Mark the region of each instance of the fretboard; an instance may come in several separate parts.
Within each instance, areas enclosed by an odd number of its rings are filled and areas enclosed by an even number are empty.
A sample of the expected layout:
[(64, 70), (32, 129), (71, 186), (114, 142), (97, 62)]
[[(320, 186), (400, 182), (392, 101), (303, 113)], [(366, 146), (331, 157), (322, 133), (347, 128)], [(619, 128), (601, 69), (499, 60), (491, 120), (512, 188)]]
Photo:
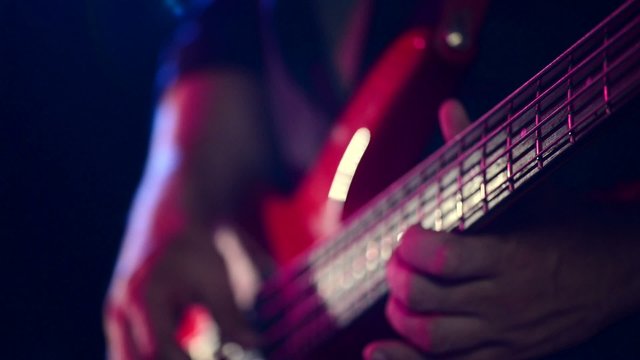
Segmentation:
[(627, 2), (544, 69), (455, 138), (384, 191), (347, 222), (340, 233), (313, 250), (280, 277), (267, 285), (259, 311), (271, 320), (266, 333), (273, 352), (284, 358), (290, 357), (316, 345), (338, 328), (348, 324), (385, 294), (384, 267), (398, 241), (400, 234), (410, 226), (419, 223), (425, 228), (441, 231), (464, 230), (479, 222), (517, 191), (533, 182), (542, 171), (554, 164), (554, 160), (584, 138), (597, 126), (640, 91), (640, 26), (639, 7), (636, 1)]

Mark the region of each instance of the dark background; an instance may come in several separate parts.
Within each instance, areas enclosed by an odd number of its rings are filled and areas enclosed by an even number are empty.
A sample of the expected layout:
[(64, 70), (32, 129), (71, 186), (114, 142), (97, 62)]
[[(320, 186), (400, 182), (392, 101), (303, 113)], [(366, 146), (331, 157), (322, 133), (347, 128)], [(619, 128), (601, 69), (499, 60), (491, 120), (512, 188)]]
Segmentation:
[(0, 0), (0, 223), (2, 287), (0, 291), (2, 318), (0, 359), (99, 359), (104, 357), (104, 342), (101, 327), (101, 306), (125, 224), (128, 208), (142, 170), (147, 147), (154, 99), (154, 79), (160, 52), (166, 47), (178, 19), (162, 0)]

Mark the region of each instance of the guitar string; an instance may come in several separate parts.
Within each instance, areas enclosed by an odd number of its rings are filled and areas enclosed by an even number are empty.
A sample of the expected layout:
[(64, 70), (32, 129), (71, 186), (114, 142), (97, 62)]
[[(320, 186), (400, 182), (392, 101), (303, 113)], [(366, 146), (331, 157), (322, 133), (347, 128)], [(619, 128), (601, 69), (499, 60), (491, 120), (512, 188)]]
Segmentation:
[[(608, 116), (606, 111), (602, 113), (600, 118), (593, 118), (593, 116), (587, 116), (587, 120), (583, 120), (580, 122), (575, 124), (575, 127), (571, 130), (568, 129), (551, 144), (545, 151), (554, 150), (554, 146), (563, 141), (567, 141), (567, 138), (573, 130), (574, 135), (578, 135), (575, 129), (579, 126), (585, 124), (590, 127), (595, 126), (597, 122), (602, 120)], [(317, 320), (318, 316), (323, 314), (317, 314), (317, 310), (321, 310), (323, 308), (321, 304), (308, 313), (304, 321), (302, 321), (303, 325), (304, 326), (300, 327), (306, 329), (311, 328), (315, 329), (317, 335), (317, 331), (322, 329), (316, 326), (317, 322), (323, 319)], [(384, 280), (378, 280), (374, 285), (369, 287), (369, 289), (375, 289), (384, 284)], [(599, 105), (598, 110), (605, 110), (610, 104), (604, 102)], [(356, 301), (353, 306), (343, 309), (343, 313), (349, 310), (353, 310), (351, 308), (355, 306), (356, 308), (359, 304)], [(320, 325), (322, 328), (333, 325), (331, 324), (327, 324), (326, 318)], [(535, 162), (535, 158), (529, 161), (530, 165)], [(524, 167), (515, 173), (514, 172), (514, 176), (524, 169)], [(587, 129), (582, 129), (581, 132), (586, 132)], [(298, 335), (301, 333), (297, 330), (296, 335)], [(569, 104), (568, 100), (563, 106)], [(452, 224), (452, 228), (454, 228), (456, 224)], [(619, 96), (625, 96), (625, 94), (620, 94)], [(580, 96), (582, 94), (576, 94), (576, 96)], [(559, 152), (561, 150), (555, 149)], [(506, 185), (506, 182), (502, 183)], [(503, 189), (505, 187), (499, 187)], [(365, 304), (366, 307), (369, 304)], [(592, 114), (596, 112), (595, 110)], [(340, 316), (341, 314), (337, 314)]]
[[(507, 126), (511, 126), (515, 122), (521, 120), (523, 114), (530, 110), (533, 105), (538, 105), (547, 95), (561, 87), (568, 77), (572, 76), (577, 72), (584, 69), (587, 63), (592, 60), (595, 56), (600, 54), (611, 46), (617, 45), (616, 39), (609, 39), (606, 46), (600, 48), (582, 61), (579, 65), (573, 68), (572, 71), (566, 74), (539, 96), (512, 117), (511, 121), (503, 123), (493, 130), (489, 135), (485, 135), (482, 142), (468, 149), (462, 155), (439, 171), (438, 175), (433, 178), (441, 182), (444, 173), (451, 170), (455, 167), (460, 166), (465, 158), (482, 147), (484, 148), (498, 134)], [(511, 147), (506, 149), (492, 161), (485, 166), (486, 169), (492, 166), (506, 154), (523, 142), (525, 138), (522, 137), (514, 142)], [(333, 249), (324, 249), (324, 254), (320, 253), (319, 259), (314, 260), (315, 264), (326, 260), (327, 255), (331, 255)], [(555, 116), (560, 111), (564, 110), (565, 106), (558, 106), (548, 117)], [(342, 240), (340, 244), (335, 244), (333, 248), (349, 246), (348, 241)], [(541, 126), (536, 126), (527, 132), (527, 136), (540, 129)], [(459, 142), (453, 143), (447, 148), (451, 149), (465, 138), (461, 137)], [(432, 180), (421, 186), (423, 188), (430, 185), (436, 181)], [(469, 177), (472, 179), (481, 174), (482, 170)], [(467, 181), (462, 184), (462, 188), (458, 188), (459, 191), (472, 181)], [(307, 263), (304, 267), (312, 267), (314, 263)], [(558, 94), (557, 99), (564, 97), (564, 94)], [(637, 20), (627, 26), (634, 25), (638, 22)], [(490, 115), (483, 118), (490, 118)], [(380, 204), (384, 204), (384, 199)], [(334, 245), (336, 241), (330, 243)], [(318, 255), (319, 251), (313, 255)], [(482, 122), (479, 119), (477, 123)], [(302, 274), (307, 272), (303, 270)], [(282, 286), (287, 284), (278, 284)], [(624, 28), (619, 34), (625, 30)], [(360, 218), (368, 216), (368, 214)]]
[[(602, 73), (599, 75), (597, 80), (593, 80), (589, 85), (585, 86), (582, 90), (584, 90), (588, 87), (590, 88), (593, 86), (598, 84), (598, 80), (602, 78), (603, 76), (608, 74), (609, 72), (606, 74)], [(560, 106), (555, 110), (560, 110), (564, 108), (568, 104), (581, 94), (577, 94), (569, 100), (565, 102), (562, 106)], [(513, 143), (512, 147), (503, 151), (503, 154), (511, 150), (520, 143)], [(547, 116), (547, 120), (545, 120), (540, 124), (546, 124), (549, 117), (550, 118), (556, 114), (551, 114)], [(518, 116), (514, 116), (510, 124), (513, 124), (518, 118)], [(540, 97), (537, 97), (533, 102), (539, 102), (544, 95)], [(538, 129), (531, 129), (527, 135), (528, 136)], [(461, 159), (457, 159), (454, 163), (459, 164)], [(612, 44), (614, 41), (610, 39), (608, 44)], [(596, 52), (600, 53), (603, 49), (600, 49)], [(509, 181), (506, 181), (501, 184), (504, 185)], [(622, 61), (620, 56), (618, 63)], [(520, 169), (524, 169), (528, 166), (524, 166)], [(575, 70), (582, 68), (576, 67)], [(611, 71), (613, 67), (610, 67), (609, 70)], [(571, 75), (567, 74), (565, 77)], [(447, 168), (451, 167), (450, 164)], [(500, 186), (495, 189), (501, 188)], [(557, 81), (561, 83), (561, 80)], [(464, 183), (468, 184), (469, 182)], [(486, 145), (486, 141), (485, 143), (484, 145)], [(440, 178), (437, 180), (441, 180)], [(500, 158), (500, 156), (497, 157)], [(584, 60), (587, 61), (589, 60)]]

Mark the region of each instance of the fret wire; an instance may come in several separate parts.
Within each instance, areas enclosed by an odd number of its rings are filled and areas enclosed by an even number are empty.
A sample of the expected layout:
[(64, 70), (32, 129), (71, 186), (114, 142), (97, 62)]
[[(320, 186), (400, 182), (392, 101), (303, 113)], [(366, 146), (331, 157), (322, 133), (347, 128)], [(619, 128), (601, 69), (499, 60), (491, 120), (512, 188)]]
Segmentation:
[(507, 160), (506, 169), (507, 174), (507, 179), (509, 182), (509, 190), (513, 191), (512, 185), (510, 180), (512, 176), (512, 153), (511, 149), (512, 137), (512, 125), (515, 118), (512, 118), (513, 106), (513, 100), (509, 104), (509, 108), (506, 123), (507, 124), (506, 129), (506, 143), (505, 147), (509, 150), (506, 155)]
[[(467, 225), (470, 226), (483, 215), (485, 214), (489, 211), (488, 202), (482, 201), (474, 203), (472, 206), (470, 206), (467, 211), (468, 216)], [(476, 215), (478, 214), (476, 213), (482, 213), (480, 214)]]
[(416, 222), (420, 221), (424, 215), (424, 209), (426, 205), (426, 199), (423, 204), (423, 200), (427, 192), (429, 186), (432, 186), (431, 181), (421, 177), (421, 185), (417, 186), (413, 196), (413, 200), (416, 204), (416, 212), (415, 216), (416, 218)]
[[(570, 137), (569, 138), (572, 144), (575, 140), (572, 134), (573, 124), (573, 118), (571, 102), (567, 101), (567, 126), (569, 130)], [(567, 80), (567, 99), (571, 99), (572, 95), (572, 89), (573, 85), (571, 76), (569, 76)], [(570, 73), (572, 69), (573, 57), (573, 53), (569, 57), (569, 69), (568, 73)]]
[(439, 168), (440, 170), (436, 178), (437, 187), (436, 200), (436, 205), (434, 211), (434, 220), (433, 227), (428, 227), (428, 224), (423, 224), (423, 227), (432, 229), (436, 231), (440, 231), (442, 226), (442, 208), (441, 210), (442, 202), (442, 194), (443, 190), (442, 187), (442, 183), (444, 176), (442, 173), (444, 172), (444, 168), (442, 165), (442, 159), (439, 159)]
[[(543, 159), (541, 155), (542, 151), (542, 141), (541, 143), (542, 132), (540, 128), (535, 130), (535, 144), (537, 165), (539, 168), (543, 168)], [(535, 112), (535, 126), (540, 125), (540, 115), (541, 107), (540, 102), (537, 102)], [(541, 84), (541, 79), (538, 79), (537, 84), (536, 94), (536, 98), (539, 98), (540, 94)]]
[[(485, 146), (485, 148), (482, 149), (486, 151), (486, 142), (483, 142), (483, 146)], [(608, 47), (609, 45), (608, 43), (604, 46)], [(539, 101), (539, 98), (537, 98), (537, 99), (533, 101)], [(539, 126), (538, 125), (536, 130), (539, 130)], [(547, 118), (551, 117), (553, 115), (549, 115)], [(607, 69), (609, 70), (612, 68), (610, 67)], [(602, 50), (600, 49), (599, 49), (598, 52)], [(485, 170), (486, 168), (486, 162), (485, 165)], [(441, 179), (437, 179), (440, 181), (441, 181)], [(606, 100), (609, 101), (609, 100), (610, 99)], [(484, 157), (481, 158), (484, 159)], [(482, 174), (485, 175), (487, 174)], [(581, 90), (583, 90), (582, 88)], [(440, 183), (439, 185), (441, 185)]]
[(457, 187), (456, 200), (456, 214), (459, 219), (458, 229), (463, 232), (465, 225), (464, 219), (463, 200), (463, 195), (462, 191), (463, 181), (462, 177), (463, 175), (463, 166), (464, 162), (462, 158), (461, 159), (463, 145), (464, 143), (462, 139), (458, 148), (457, 155), (457, 160), (455, 160), (459, 162), (458, 172), (456, 182)]
[(487, 170), (486, 161), (486, 151), (487, 139), (486, 141), (487, 136), (488, 126), (486, 120), (483, 124), (482, 148), (481, 163), (482, 180), (481, 187), (483, 206), (485, 213), (488, 212), (488, 206), (486, 190), (487, 179), (486, 178), (486, 168)]

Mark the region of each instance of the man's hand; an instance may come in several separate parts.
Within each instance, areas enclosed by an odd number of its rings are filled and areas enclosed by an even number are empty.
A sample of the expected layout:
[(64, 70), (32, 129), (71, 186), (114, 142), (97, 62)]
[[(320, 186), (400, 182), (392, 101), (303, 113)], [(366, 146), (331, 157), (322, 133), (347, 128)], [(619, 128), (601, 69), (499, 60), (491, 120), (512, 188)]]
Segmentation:
[(110, 345), (110, 359), (189, 359), (177, 342), (176, 334), (183, 312), (194, 304), (201, 304), (214, 316), (217, 326), (224, 330), (224, 336), (247, 346), (255, 345), (256, 338), (250, 331), (235, 303), (224, 263), (211, 242), (204, 243), (181, 239), (136, 260), (132, 273), (116, 273), (105, 310), (105, 326)]
[(254, 337), (245, 323), (236, 305), (223, 259), (213, 243), (213, 232), (217, 223), (233, 217), (233, 210), (240, 201), (243, 189), (260, 176), (267, 150), (260, 125), (261, 113), (259, 90), (255, 80), (247, 74), (230, 71), (211, 71), (183, 76), (168, 88), (158, 108), (149, 161), (132, 212), (124, 242), (105, 305), (105, 326), (110, 356), (113, 360), (148, 359), (188, 359), (176, 341), (176, 329), (185, 310), (192, 304), (202, 305), (210, 312), (224, 337), (244, 345), (253, 345)]
[[(613, 211), (590, 206), (577, 206), (554, 211), (548, 208), (527, 208), (518, 225), (481, 235), (463, 235), (430, 231), (414, 226), (404, 234), (388, 265), (387, 274), (390, 296), (387, 306), (387, 317), (391, 325), (407, 341), (380, 341), (370, 345), (363, 351), (366, 359), (507, 359), (530, 358), (571, 346), (585, 339), (626, 313), (637, 310), (639, 306), (637, 253), (639, 249), (630, 220)], [(452, 137), (465, 121), (462, 106), (456, 102), (448, 102), (441, 110), (441, 124), (446, 137)]]

